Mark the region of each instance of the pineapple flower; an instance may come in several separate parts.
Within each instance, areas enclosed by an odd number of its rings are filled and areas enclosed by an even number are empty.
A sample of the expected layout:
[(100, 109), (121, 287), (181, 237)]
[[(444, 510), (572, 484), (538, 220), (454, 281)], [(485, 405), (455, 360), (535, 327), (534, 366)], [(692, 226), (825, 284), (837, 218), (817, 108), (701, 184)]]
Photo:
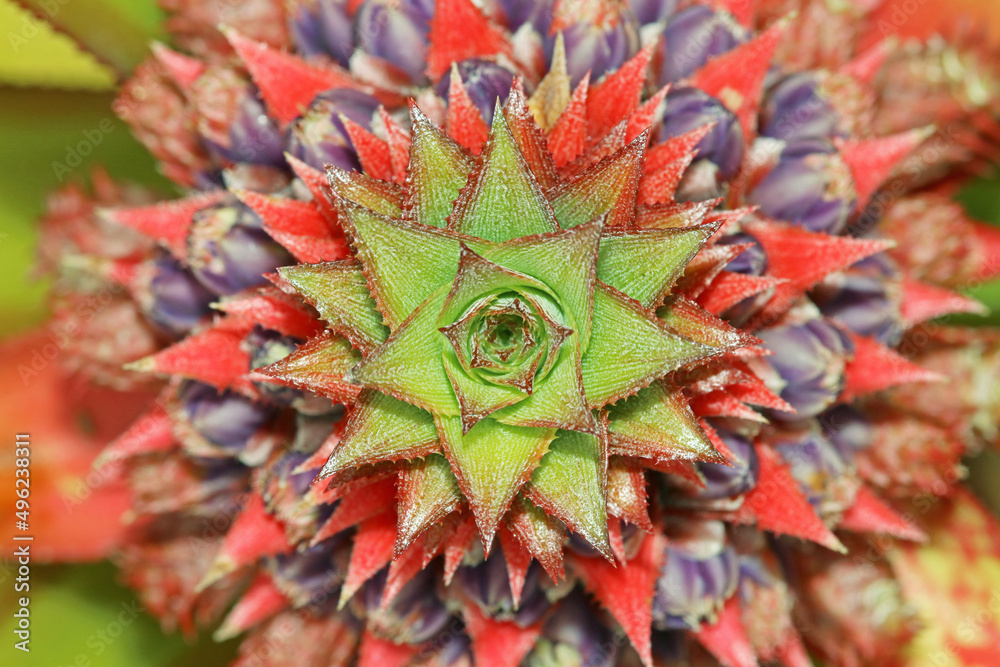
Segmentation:
[[(58, 275), (53, 328), (76, 323), (86, 298), (107, 291), (115, 303), (88, 319), (71, 346), (70, 366), (87, 380), (159, 395), (147, 411), (104, 451), (96, 466), (130, 487), (132, 521), (116, 555), (125, 577), (167, 628), (217, 627), (217, 639), (246, 633), (237, 664), (560, 666), (587, 664), (808, 664), (807, 647), (834, 665), (884, 661), (915, 631), (914, 614), (890, 563), (858, 564), (867, 534), (919, 543), (926, 535), (903, 513), (908, 499), (955, 484), (962, 455), (996, 439), (996, 392), (980, 392), (1000, 348), (994, 334), (942, 329), (928, 339), (919, 325), (940, 315), (981, 309), (953, 290), (1000, 273), (999, 236), (923, 186), (995, 157), (980, 131), (995, 108), (996, 77), (983, 53), (965, 43), (859, 48), (870, 6), (817, 0), (675, 1), (263, 0), (240, 4), (171, 0), (169, 26), (184, 54), (161, 45), (123, 88), (117, 109), (187, 195), (173, 202), (113, 201), (71, 216), (56, 198), (46, 221), (43, 266)], [(937, 151), (931, 123), (963, 127)], [(962, 384), (958, 392), (934, 382), (946, 374)]]

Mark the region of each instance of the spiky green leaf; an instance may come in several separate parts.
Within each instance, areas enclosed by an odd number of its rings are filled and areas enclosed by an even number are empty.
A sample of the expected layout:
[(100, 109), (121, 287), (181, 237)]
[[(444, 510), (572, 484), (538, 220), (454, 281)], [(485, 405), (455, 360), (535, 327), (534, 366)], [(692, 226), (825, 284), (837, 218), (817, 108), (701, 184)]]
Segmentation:
[(597, 267), (597, 278), (637, 300), (644, 308), (654, 307), (665, 298), (690, 261), (715, 229), (711, 225), (690, 228), (641, 230), (635, 232), (607, 230), (601, 238)]
[(474, 163), (464, 149), (446, 135), (429, 120), (415, 105), (411, 105), (412, 140), (410, 150), (406, 214), (408, 218), (420, 224), (443, 228), (462, 187), (466, 184)]
[(716, 349), (678, 334), (642, 308), (637, 302), (599, 281), (594, 300), (594, 324), (590, 348), (583, 354), (582, 365), (583, 382), (587, 399), (591, 407), (600, 407), (629, 395), (679, 367), (716, 353)]
[(497, 104), (490, 136), (480, 166), (473, 172), (463, 193), (449, 219), (449, 229), (490, 241), (500, 242), (531, 235), (555, 231), (559, 228), (552, 210), (520, 151), (503, 114)]
[(481, 421), (467, 433), (463, 434), (460, 418), (440, 416), (435, 419), (446, 454), (475, 517), (484, 545), (489, 548), (499, 522), (515, 495), (529, 479), (555, 435), (555, 429), (517, 427), (502, 424), (488, 418)]
[(336, 448), (322, 469), (321, 478), (340, 473), (348, 469), (380, 462), (416, 458), (440, 450), (439, 440), (432, 416), (424, 410), (374, 390), (363, 390), (350, 417), (347, 427)]
[(599, 436), (569, 431), (560, 431), (557, 438), (549, 445), (549, 450), (532, 476), (530, 485), (525, 490), (526, 495), (537, 505), (550, 514), (560, 519), (572, 530), (580, 534), (606, 557), (613, 560), (608, 534), (608, 521), (606, 509), (607, 477), (607, 456), (606, 445)]
[(376, 307), (359, 264), (352, 260), (308, 265), (304, 264), (278, 269), (281, 276), (296, 288), (303, 297), (318, 310), (322, 318), (329, 324), (329, 328), (345, 336), (357, 347), (365, 352), (369, 352), (384, 342), (389, 332), (382, 322), (382, 318)]

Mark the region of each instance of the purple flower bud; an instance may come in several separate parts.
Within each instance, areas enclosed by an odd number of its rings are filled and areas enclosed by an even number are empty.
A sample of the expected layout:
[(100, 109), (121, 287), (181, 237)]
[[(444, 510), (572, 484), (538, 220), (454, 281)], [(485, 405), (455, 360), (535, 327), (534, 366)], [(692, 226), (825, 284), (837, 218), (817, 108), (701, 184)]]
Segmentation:
[(842, 272), (831, 275), (811, 292), (811, 298), (826, 316), (837, 320), (857, 334), (872, 337), (887, 345), (896, 345), (903, 332), (898, 294), (893, 291), (892, 279), (899, 275), (886, 253), (879, 253), (860, 262)]
[(810, 429), (803, 429), (791, 433), (783, 432), (772, 439), (777, 451), (803, 489), (807, 498), (812, 505), (819, 508), (833, 504), (842, 505), (844, 501), (853, 497), (853, 492), (847, 488), (849, 480), (849, 466), (831, 442), (817, 431)]
[(874, 435), (870, 420), (860, 411), (852, 406), (846, 405), (838, 405), (820, 415), (818, 420), (823, 429), (824, 434), (834, 446), (845, 461), (853, 461), (856, 453), (868, 448), (872, 443)]
[(764, 330), (757, 334), (774, 354), (767, 358), (785, 383), (779, 395), (798, 412), (794, 415), (775, 412), (773, 417), (793, 419), (816, 416), (832, 404), (842, 391), (844, 384), (844, 371), (846, 359), (853, 353), (853, 346), (843, 333), (818, 317), (803, 324), (795, 324)]
[(442, 575), (432, 568), (424, 568), (407, 583), (384, 612), (379, 611), (384, 586), (389, 568), (385, 568), (368, 582), (360, 595), (368, 616), (369, 626), (382, 636), (392, 637), (395, 643), (420, 644), (440, 633), (453, 618), (444, 603), (436, 593), (436, 579)]
[(354, 28), (355, 40), (359, 49), (388, 62), (407, 75), (411, 82), (417, 85), (426, 81), (425, 71), (429, 26), (434, 10), (434, 0), (365, 0), (355, 15)]
[(763, 248), (755, 238), (743, 232), (733, 233), (719, 238), (718, 245), (737, 245), (749, 243), (754, 244), (742, 252), (726, 265), (724, 269), (728, 271), (757, 276), (763, 275), (767, 268), (767, 255)]
[(676, 12), (677, 0), (629, 0), (628, 4), (641, 25), (655, 23), (669, 18)]
[(510, 32), (516, 32), (523, 24), (530, 23), (536, 32), (542, 35), (547, 35), (551, 24), (555, 0), (497, 0), (503, 11), (506, 19), (506, 24)]
[(306, 57), (325, 55), (332, 57), (338, 64), (347, 67), (354, 48), (352, 37), (352, 21), (347, 10), (347, 0), (317, 0), (312, 4), (297, 4), (289, 18), (289, 27), (292, 40), (300, 54)]
[(474, 664), (471, 649), (471, 638), (465, 632), (455, 631), (448, 631), (441, 634), (430, 646), (438, 648), (432, 657), (421, 660), (420, 665), (424, 667), (468, 667)]
[(317, 95), (304, 115), (294, 121), (289, 128), (288, 152), (317, 169), (323, 170), (328, 163), (346, 170), (360, 170), (358, 159), (340, 118), (341, 114), (370, 130), (373, 115), (380, 105), (378, 100), (364, 93), (348, 89), (334, 89)]
[[(567, 71), (574, 86), (590, 71), (592, 82), (619, 68), (639, 50), (639, 24), (630, 10), (623, 10), (616, 13), (609, 12), (601, 22), (581, 21), (562, 30), (566, 55)], [(546, 55), (550, 63), (555, 42), (555, 35), (550, 35), (546, 42)]]
[(232, 162), (284, 166), (284, 136), (268, 115), (255, 90), (251, 88), (241, 102), (235, 119), (229, 129), (230, 144), (228, 148), (215, 145), (215, 149), (225, 159)]
[(653, 608), (654, 625), (660, 629), (698, 629), (702, 622), (713, 620), (719, 608), (735, 593), (739, 578), (739, 559), (733, 550), (726, 544), (725, 527), (722, 522), (689, 520), (684, 527), (685, 536), (668, 535), (669, 541), (664, 562), (657, 582)]
[(618, 645), (611, 630), (598, 619), (582, 591), (578, 587), (560, 601), (555, 612), (546, 622), (541, 636), (525, 663), (529, 667), (573, 667), (585, 665), (589, 667), (612, 667), (616, 662)]
[[(466, 89), (470, 99), (480, 112), (487, 124), (491, 124), (496, 103), (500, 101), (501, 105), (505, 102), (512, 86), (515, 76), (511, 70), (491, 61), (476, 58), (463, 61), (458, 64), (459, 75)], [(451, 77), (450, 69), (442, 78), (435, 90), (437, 95), (447, 101)]]
[(188, 380), (181, 389), (178, 398), (184, 415), (192, 428), (211, 443), (225, 450), (237, 453), (245, 447), (251, 439), (275, 414), (274, 409), (262, 403), (255, 402), (241, 395), (229, 391), (221, 392), (206, 384)]
[(691, 87), (679, 87), (670, 91), (666, 97), (666, 107), (661, 130), (661, 140), (682, 135), (712, 122), (716, 123), (710, 132), (696, 146), (698, 153), (696, 161), (707, 160), (716, 166), (722, 179), (727, 180), (736, 175), (743, 161), (744, 141), (742, 130), (736, 117), (717, 99), (698, 89)]
[(729, 51), (747, 40), (747, 32), (728, 12), (717, 12), (704, 5), (696, 5), (675, 14), (668, 22), (663, 32), (662, 49), (662, 67), (659, 78), (660, 86), (678, 82), (689, 77), (711, 58)]
[(299, 451), (288, 451), (267, 466), (266, 475), (260, 478), (283, 488), (289, 486), (296, 496), (303, 496), (317, 475), (314, 470), (297, 473), (293, 472), (297, 467), (309, 458), (309, 454)]
[(295, 607), (310, 605), (332, 607), (336, 604), (343, 575), (333, 565), (336, 551), (349, 548), (348, 541), (335, 536), (316, 545), (285, 554), (279, 554), (266, 561), (278, 588), (289, 597)]
[(494, 617), (514, 621), (522, 626), (527, 626), (538, 620), (550, 606), (544, 591), (540, 586), (538, 562), (533, 562), (527, 573), (520, 603), (516, 608), (510, 591), (507, 567), (501, 548), (494, 547), (489, 557), (483, 562), (477, 565), (460, 567), (456, 574), (456, 579), (470, 598), (480, 605), (484, 612)]
[(147, 288), (143, 292), (140, 304), (143, 314), (157, 327), (175, 339), (181, 338), (211, 314), (211, 304), (217, 297), (202, 285), (194, 275), (167, 253), (161, 252), (149, 266), (151, 271)]
[(716, 432), (729, 448), (735, 457), (731, 462), (732, 466), (698, 461), (697, 467), (705, 479), (706, 485), (704, 489), (698, 489), (694, 496), (699, 499), (710, 500), (735, 497), (748, 493), (756, 484), (759, 473), (759, 462), (751, 442), (745, 438), (725, 429), (717, 428)]
[(243, 204), (233, 200), (214, 205), (198, 211), (194, 216), (188, 239), (188, 256), (191, 269), (201, 283), (219, 295), (230, 294), (268, 282), (262, 275), (293, 262), (291, 255), (263, 231), (259, 217)]
[[(249, 348), (251, 357), (250, 368), (257, 369), (274, 363), (290, 355), (304, 341), (288, 336), (283, 336), (278, 332), (256, 325), (244, 341), (244, 345)], [(263, 396), (279, 404), (289, 405), (303, 394), (299, 391), (293, 388), (266, 382), (253, 382)]]
[(775, 168), (748, 194), (748, 202), (759, 206), (766, 216), (786, 221), (811, 231), (835, 234), (843, 230), (856, 201), (856, 195), (850, 171), (831, 144), (824, 141), (808, 140), (786, 145)]
[(823, 92), (817, 72), (799, 72), (783, 76), (771, 85), (766, 92), (760, 118), (760, 135), (792, 142), (808, 139), (829, 139), (840, 135), (838, 128), (840, 117)]

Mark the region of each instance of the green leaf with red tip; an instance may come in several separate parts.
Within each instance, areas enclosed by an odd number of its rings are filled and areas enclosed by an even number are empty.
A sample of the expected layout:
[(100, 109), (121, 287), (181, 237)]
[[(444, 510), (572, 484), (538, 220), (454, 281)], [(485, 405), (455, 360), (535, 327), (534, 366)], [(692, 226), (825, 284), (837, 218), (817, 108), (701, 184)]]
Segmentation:
[(471, 176), (449, 219), (449, 228), (485, 240), (501, 242), (530, 235), (547, 233), (559, 229), (553, 211), (519, 149), (505, 118), (498, 105), (494, 115), (492, 130), (483, 155), (483, 160)]
[(557, 178), (555, 165), (546, 145), (545, 137), (529, 110), (521, 80), (516, 79), (508, 97), (504, 110), (511, 132), (532, 172), (538, 180), (541, 187), (546, 191), (555, 184)]
[(438, 329), (438, 315), (445, 302), (447, 286), (443, 286), (415, 310), (412, 315), (397, 328), (380, 347), (374, 350), (350, 371), (350, 381), (369, 388), (373, 388), (436, 414), (459, 415), (459, 406), (442, 362), (442, 344), (448, 344)]
[(351, 260), (331, 263), (292, 266), (279, 269), (279, 274), (299, 291), (307, 301), (316, 308), (332, 330), (346, 337), (352, 344), (363, 352), (369, 353), (384, 342), (389, 334), (376, 307), (359, 264)]
[(447, 219), (461, 190), (465, 185), (473, 168), (473, 162), (460, 145), (449, 138), (426, 117), (415, 105), (411, 105), (412, 142), (410, 148), (410, 157), (406, 206), (407, 218), (421, 224), (442, 228), (447, 226)]
[(680, 335), (714, 349), (710, 354), (715, 354), (760, 343), (759, 339), (744, 331), (735, 328), (706, 311), (696, 304), (682, 297), (669, 297), (664, 305), (657, 309), (656, 316)]
[(339, 198), (351, 202), (385, 216), (395, 218), (399, 217), (403, 209), (403, 191), (399, 186), (393, 183), (379, 180), (360, 172), (344, 170), (332, 165), (326, 165), (326, 173), (327, 181), (332, 192)]
[(617, 456), (613, 456), (609, 458), (608, 473), (608, 496), (607, 509), (610, 516), (626, 521), (650, 533), (654, 530), (648, 515), (646, 485), (644, 467), (636, 462), (631, 462)]
[(463, 434), (461, 421), (458, 417), (437, 416), (435, 420), (445, 452), (475, 517), (484, 545), (489, 548), (498, 524), (516, 494), (531, 476), (555, 435), (555, 429), (518, 427), (502, 424), (490, 419), (483, 419), (467, 433)]
[(648, 136), (644, 133), (627, 146), (591, 166), (581, 173), (561, 183), (549, 194), (556, 218), (563, 228), (569, 228), (589, 221), (608, 212), (606, 227), (625, 227), (630, 225), (635, 212), (636, 198), (641, 172), (642, 159)]
[(716, 353), (714, 348), (681, 335), (643, 309), (639, 303), (599, 281), (594, 297), (594, 322), (590, 346), (584, 354), (581, 365), (586, 396), (591, 407), (601, 407), (631, 394), (677, 368)]
[(617, 454), (654, 460), (659, 462), (677, 459), (687, 459), (721, 463), (726, 463), (725, 458), (715, 450), (693, 413), (681, 389), (658, 380), (624, 401), (609, 408), (608, 432), (611, 451)]
[(391, 461), (421, 457), (440, 450), (438, 435), (431, 415), (422, 409), (373, 390), (366, 390), (361, 392), (356, 405), (351, 413), (346, 430), (337, 447), (323, 468), (320, 478), (338, 474), (349, 469), (382, 461)]
[(391, 219), (355, 205), (342, 207), (344, 220), (354, 241), (374, 298), (389, 327), (394, 330), (433, 292), (441, 286), (452, 282), (457, 270), (462, 238), (450, 232), (430, 227), (418, 226)]
[(613, 560), (607, 533), (607, 446), (602, 437), (573, 431), (560, 431), (532, 476), (530, 485), (525, 489), (526, 496), (547, 513), (563, 521), (569, 529), (581, 535), (607, 558)]
[(361, 355), (345, 338), (330, 333), (326, 333), (308, 341), (289, 356), (263, 368), (258, 368), (255, 372), (277, 380), (286, 385), (308, 390), (338, 402), (352, 402), (360, 389), (350, 383), (344, 378), (348, 371), (360, 361)]
[(648, 206), (639, 206), (636, 213), (635, 226), (641, 229), (658, 229), (679, 228), (693, 226), (704, 222), (710, 211), (722, 201), (718, 199), (701, 202), (676, 203)]
[(635, 299), (645, 308), (655, 307), (667, 296), (687, 265), (715, 230), (713, 224), (679, 229), (652, 229), (633, 232), (606, 230), (602, 237), (597, 266), (597, 278)]
[(558, 583), (565, 576), (563, 560), (563, 544), (565, 536), (565, 529), (560, 521), (546, 513), (521, 494), (515, 499), (506, 520), (510, 528), (530, 554), (538, 561), (554, 583)]
[(473, 244), (475, 250), (491, 261), (510, 270), (517, 271), (537, 279), (557, 296), (562, 306), (572, 319), (571, 325), (580, 336), (581, 350), (587, 350), (590, 338), (594, 287), (596, 278), (596, 266), (603, 223), (603, 219), (597, 219), (571, 229), (519, 239), (491, 247), (483, 247)]
[(578, 352), (578, 335), (574, 333), (566, 341), (555, 364), (543, 381), (536, 384), (532, 395), (515, 404), (498, 410), (492, 415), (494, 419), (509, 425), (531, 427), (547, 427), (595, 433), (597, 429), (597, 424), (588, 406), (584, 394)]
[(446, 458), (439, 454), (432, 454), (427, 457), (406, 463), (401, 467), (397, 488), (397, 540), (394, 551), (395, 556), (400, 555), (416, 538), (432, 525), (440, 521), (459, 506), (463, 498), (456, 479)]

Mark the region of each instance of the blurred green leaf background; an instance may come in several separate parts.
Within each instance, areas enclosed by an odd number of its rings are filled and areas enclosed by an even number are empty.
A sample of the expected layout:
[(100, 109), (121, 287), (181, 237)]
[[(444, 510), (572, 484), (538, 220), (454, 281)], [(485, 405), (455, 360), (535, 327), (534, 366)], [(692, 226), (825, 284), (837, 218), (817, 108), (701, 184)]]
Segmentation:
[[(46, 194), (62, 183), (53, 163), (65, 163), (67, 152), (107, 118), (114, 127), (72, 173), (62, 178), (85, 180), (92, 165), (102, 164), (113, 177), (147, 184), (169, 195), (174, 189), (157, 171), (153, 159), (111, 111), (118, 75), (113, 62), (122, 67), (125, 58), (140, 59), (148, 41), (156, 37), (161, 15), (153, 0), (54, 0), (42, 6), (57, 7), (64, 20), (89, 16), (95, 23), (112, 21), (114, 34), (132, 33), (132, 52), (121, 48), (102, 62), (10, 0), (0, 0), (0, 286), (0, 337), (26, 330), (45, 319), (46, 282), (32, 277), (36, 220), (42, 214)], [(136, 594), (118, 583), (115, 568), (110, 564), (31, 566), (32, 651), (29, 655), (13, 649), (14, 570), (10, 562), (0, 562), (0, 664), (46, 667), (174, 667), (227, 665), (235, 655), (236, 640), (217, 645), (207, 636), (192, 645), (177, 634), (165, 635), (156, 621), (144, 613), (127, 625), (120, 623), (137, 602)], [(107, 28), (93, 39), (114, 40)]]
[[(97, 59), (64, 34), (58, 33), (11, 0), (0, 0), (0, 286), (0, 337), (29, 329), (44, 319), (46, 283), (31, 276), (36, 239), (35, 222), (43, 210), (45, 195), (61, 184), (54, 163), (65, 163), (68, 151), (107, 118), (115, 127), (69, 177), (84, 180), (92, 164), (104, 165), (113, 177), (134, 180), (171, 194), (172, 187), (157, 171), (152, 159), (110, 110), (117, 79), (141, 58), (150, 39), (157, 38), (161, 14), (153, 0), (21, 0), (24, 5), (52, 15), (54, 22), (69, 28), (102, 57)], [(225, 665), (235, 656), (235, 641), (217, 645), (207, 637), (192, 645), (177, 635), (164, 635), (154, 620), (143, 614), (115, 636), (119, 615), (137, 601), (133, 592), (117, 583), (114, 567), (107, 563), (69, 566), (34, 566), (32, 584), (33, 650), (29, 656), (12, 649), (12, 567), (0, 561), (0, 665), (124, 667), (165, 667)], [(994, 179), (975, 182), (959, 197), (974, 216), (1000, 225), (1000, 188)], [(985, 498), (994, 493), (993, 508), (1000, 506), (1000, 491), (993, 482), (997, 469), (994, 462), (973, 466), (973, 481)], [(1000, 281), (976, 288), (971, 294), (991, 307), (995, 313), (978, 323), (1000, 324)]]

